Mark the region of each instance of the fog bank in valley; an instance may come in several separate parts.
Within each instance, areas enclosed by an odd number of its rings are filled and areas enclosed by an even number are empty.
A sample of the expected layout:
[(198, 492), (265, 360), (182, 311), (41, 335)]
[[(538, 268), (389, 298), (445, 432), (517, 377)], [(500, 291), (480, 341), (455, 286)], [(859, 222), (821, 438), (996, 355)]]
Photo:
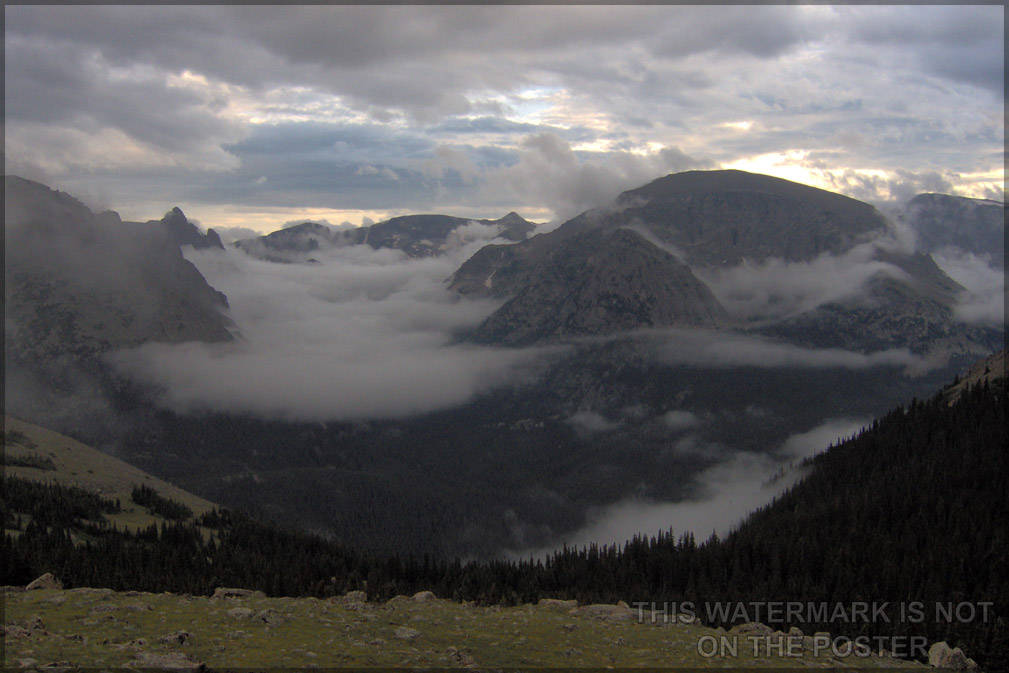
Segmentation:
[(677, 536), (690, 532), (700, 543), (714, 533), (723, 537), (739, 524), (748, 513), (766, 504), (800, 479), (805, 474), (800, 465), (802, 459), (821, 452), (837, 441), (855, 435), (868, 423), (868, 419), (835, 418), (809, 430), (791, 435), (771, 453), (733, 452), (718, 446), (708, 447), (707, 453), (727, 456), (724, 460), (700, 472), (695, 479), (696, 497), (677, 502), (659, 502), (629, 498), (589, 513), (587, 525), (545, 548), (510, 552), (512, 557), (544, 556), (563, 545), (579, 547), (591, 544), (621, 544), (638, 534), (651, 535), (672, 529)]
[(221, 410), (294, 420), (339, 420), (401, 417), (461, 405), (486, 389), (531, 377), (539, 361), (550, 349), (495, 349), (454, 343), (454, 332), (474, 326), (499, 305), (491, 301), (463, 301), (446, 290), (444, 280), (478, 248), (494, 239), (498, 229), (473, 223), (453, 239), (455, 247), (439, 258), (410, 259), (395, 249), (374, 250), (362, 245), (319, 251), (316, 264), (278, 264), (254, 259), (237, 250), (185, 252), (212, 284), (228, 296), (231, 314), (241, 333), (235, 344), (152, 344), (115, 354), (111, 359), (124, 372), (162, 388), (162, 403), (179, 411)]

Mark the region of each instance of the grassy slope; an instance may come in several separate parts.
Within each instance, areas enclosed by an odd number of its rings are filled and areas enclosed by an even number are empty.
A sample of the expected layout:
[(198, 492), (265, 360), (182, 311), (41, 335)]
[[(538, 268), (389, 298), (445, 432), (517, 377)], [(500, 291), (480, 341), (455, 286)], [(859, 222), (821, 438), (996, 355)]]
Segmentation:
[(122, 513), (106, 515), (107, 519), (119, 527), (134, 530), (165, 520), (149, 513), (147, 509), (131, 502), (131, 492), (134, 485), (147, 485), (165, 497), (186, 505), (198, 516), (216, 507), (213, 503), (194, 495), (111, 456), (63, 435), (6, 415), (4, 419), (5, 432), (16, 431), (26, 436), (35, 447), (15, 442), (5, 443), (4, 452), (8, 457), (35, 456), (51, 458), (57, 469), (53, 471), (21, 466), (5, 466), (6, 475), (39, 482), (55, 482), (63, 485), (80, 487), (111, 499), (119, 499), (123, 507)]
[[(6, 596), (7, 624), (22, 624), (23, 630), (7, 631), (5, 665), (16, 666), (28, 658), (40, 665), (59, 661), (81, 666), (122, 666), (138, 660), (142, 653), (183, 657), (214, 667), (375, 667), (534, 667), (796, 667), (921, 668), (915, 664), (882, 657), (835, 659), (829, 648), (813, 657), (811, 639), (806, 637), (801, 656), (768, 656), (765, 650), (753, 655), (753, 641), (740, 634), (738, 656), (706, 658), (697, 653), (698, 639), (705, 635), (724, 636), (725, 632), (693, 624), (662, 624), (638, 623), (636, 612), (621, 621), (604, 620), (556, 607), (519, 606), (511, 608), (477, 607), (444, 600), (417, 601), (401, 596), (383, 604), (353, 602), (340, 598), (327, 601), (311, 598), (256, 598), (228, 599), (88, 589), (8, 592)], [(180, 630), (192, 635), (185, 643), (160, 641)], [(405, 627), (420, 633), (412, 638), (397, 637), (396, 630)], [(264, 613), (271, 623), (257, 616)]]

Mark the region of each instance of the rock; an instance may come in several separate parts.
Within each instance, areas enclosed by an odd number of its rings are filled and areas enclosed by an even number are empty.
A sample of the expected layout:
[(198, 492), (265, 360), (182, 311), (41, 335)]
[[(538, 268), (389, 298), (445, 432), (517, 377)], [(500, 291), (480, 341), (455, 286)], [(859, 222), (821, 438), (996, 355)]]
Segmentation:
[(261, 621), (267, 624), (278, 624), (285, 621), (284, 617), (277, 611), (271, 608), (267, 608), (258, 612), (255, 617), (257, 621)]
[(24, 621), (22, 625), (27, 631), (45, 630), (45, 625), (41, 617), (37, 615), (33, 615)]
[(159, 639), (160, 643), (175, 645), (183, 645), (189, 642), (193, 639), (193, 635), (186, 631), (181, 630), (167, 634)]
[(411, 598), (404, 595), (398, 595), (391, 598), (386, 602), (386, 606), (392, 607), (398, 604), (405, 602), (411, 602)]
[(958, 647), (951, 649), (946, 642), (941, 641), (933, 644), (929, 649), (928, 654), (928, 661), (931, 666), (939, 668), (954, 670), (974, 670), (977, 666), (976, 662), (966, 656), (962, 649)]
[(549, 598), (543, 598), (538, 601), (537, 606), (539, 607), (552, 608), (566, 609), (568, 610), (576, 608), (578, 605), (577, 600), (565, 600)]
[(148, 652), (142, 652), (127, 665), (145, 668), (179, 671), (202, 671), (206, 668), (203, 663), (194, 660), (184, 654), (175, 652), (164, 654), (159, 654)]
[(943, 667), (951, 652), (951, 650), (946, 642), (942, 641), (931, 645), (928, 652), (928, 664), (934, 667)]
[(341, 597), (344, 602), (353, 603), (362, 603), (367, 602), (367, 596), (366, 591), (356, 590), (354, 591), (349, 591)]
[(436, 600), (435, 594), (430, 591), (426, 590), (415, 593), (412, 597), (414, 601), (421, 602), (427, 602), (432, 600)]
[(225, 599), (266, 598), (264, 592), (238, 588), (231, 588), (217, 587), (211, 597), (213, 599)]
[(15, 624), (9, 624), (4, 626), (2, 630), (4, 635), (9, 638), (27, 638), (31, 633), (26, 629)]
[(47, 572), (29, 583), (25, 588), (26, 591), (43, 589), (49, 589), (62, 590), (63, 586), (61, 582), (52, 575), (52, 573)]
[(804, 636), (803, 631), (797, 627), (794, 626), (789, 629), (788, 634), (790, 636), (796, 636), (800, 637)]
[(775, 633), (771, 627), (760, 623), (750, 622), (734, 626), (730, 629), (729, 633), (741, 635), (754, 635), (769, 636)]
[(394, 636), (398, 639), (412, 641), (422, 636), (420, 631), (407, 627), (397, 627), (394, 632)]
[(629, 608), (618, 605), (602, 604), (592, 604), (571, 610), (574, 614), (612, 621), (620, 621), (632, 619), (633, 613)]
[(238, 608), (233, 608), (227, 611), (228, 615), (234, 618), (241, 619), (247, 619), (252, 617), (254, 613), (250, 608), (240, 607), (236, 607)]
[(474, 658), (468, 653), (450, 645), (446, 650), (448, 657), (457, 664), (464, 667), (471, 667), (476, 665)]

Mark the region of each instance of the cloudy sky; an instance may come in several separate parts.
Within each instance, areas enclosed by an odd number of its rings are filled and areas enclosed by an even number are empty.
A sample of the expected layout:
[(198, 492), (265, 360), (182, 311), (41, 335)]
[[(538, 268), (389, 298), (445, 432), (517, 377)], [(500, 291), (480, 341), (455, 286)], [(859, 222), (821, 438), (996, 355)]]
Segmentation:
[(5, 170), (72, 192), (95, 208), (117, 208), (126, 219), (153, 219), (175, 204), (207, 226), (244, 226), (267, 232), (297, 217), (356, 223), (407, 212), (441, 212), (463, 216), (498, 217), (511, 209), (539, 221), (564, 217), (669, 172), (693, 168), (732, 167), (778, 175), (872, 200), (903, 199), (923, 190), (1002, 199), (1004, 175), (1003, 86), (1003, 9), (1000, 5), (944, 7), (918, 6), (619, 7), (583, 6), (95, 7), (7, 5), (5, 15)]

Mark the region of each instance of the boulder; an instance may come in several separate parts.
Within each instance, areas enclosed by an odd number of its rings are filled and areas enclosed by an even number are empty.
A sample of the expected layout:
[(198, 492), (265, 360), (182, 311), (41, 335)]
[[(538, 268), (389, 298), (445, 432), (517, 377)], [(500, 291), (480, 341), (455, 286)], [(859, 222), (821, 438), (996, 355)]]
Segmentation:
[(415, 593), (412, 597), (414, 601), (421, 602), (426, 602), (436, 600), (435, 594), (430, 591), (426, 590)]
[(951, 650), (946, 642), (938, 642), (931, 645), (928, 652), (928, 661), (931, 666), (936, 667), (942, 667), (944, 662), (948, 657), (951, 651)]
[(538, 601), (537, 606), (540, 607), (565, 609), (570, 610), (578, 607), (577, 600), (565, 600), (549, 598), (543, 598)]
[(52, 575), (52, 573), (47, 572), (29, 583), (25, 588), (26, 591), (44, 589), (51, 589), (62, 590), (63, 586), (61, 582)]
[(367, 602), (367, 596), (366, 591), (356, 590), (354, 591), (349, 591), (342, 596), (343, 602), (354, 603), (362, 603)]
[(928, 654), (928, 661), (931, 666), (939, 668), (954, 670), (974, 670), (977, 666), (976, 662), (966, 656), (962, 649), (958, 647), (951, 649), (946, 642), (941, 641), (933, 644), (929, 649)]
[(398, 639), (412, 641), (422, 636), (420, 631), (407, 627), (397, 627), (394, 632), (394, 636)]
[(733, 626), (728, 633), (740, 635), (750, 635), (769, 636), (775, 633), (774, 629), (764, 624), (753, 622)]
[(285, 620), (282, 614), (271, 608), (262, 610), (256, 614), (256, 620), (261, 621), (267, 624), (278, 624), (284, 622)]

